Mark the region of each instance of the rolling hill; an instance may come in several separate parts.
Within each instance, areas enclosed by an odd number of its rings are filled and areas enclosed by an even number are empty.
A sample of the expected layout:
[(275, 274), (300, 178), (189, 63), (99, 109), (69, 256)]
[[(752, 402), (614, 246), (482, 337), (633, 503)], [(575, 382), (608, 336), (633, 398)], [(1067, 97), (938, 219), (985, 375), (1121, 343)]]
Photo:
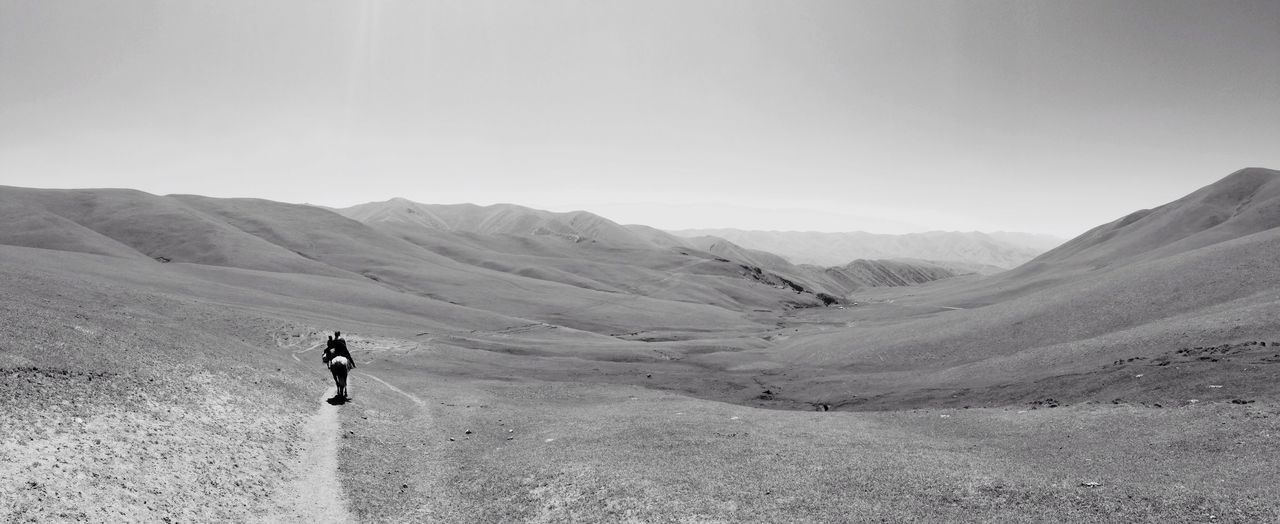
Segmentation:
[(1040, 256), (1022, 270), (1028, 273), (1047, 265), (1058, 269), (1092, 267), (1097, 268), (1166, 257), (1269, 230), (1280, 225), (1280, 171), (1252, 168), (1238, 171), (1218, 182), (1158, 208), (1138, 211), (1111, 223), (1100, 226)]
[[(328, 300), (322, 286), (347, 289), (355, 302), (389, 296), (457, 326), (492, 325), (500, 319), (512, 326), (541, 322), (599, 336), (642, 331), (699, 332), (740, 331), (755, 324), (744, 316), (752, 310), (822, 306), (821, 292), (841, 298), (853, 290), (848, 281), (831, 280), (820, 272), (794, 266), (768, 253), (750, 252), (723, 243), (706, 248), (732, 256), (722, 256), (681, 241), (679, 246), (663, 245), (661, 234), (647, 236), (590, 213), (553, 213), (514, 206), (427, 206), (400, 200), (361, 206), (343, 212), (366, 222), (316, 207), (250, 199), (220, 199), (189, 195), (158, 196), (131, 190), (48, 190), (0, 187), (0, 216), (11, 218), (0, 227), (0, 241), (7, 245), (108, 256), (135, 261), (140, 271), (193, 276), (238, 288), (251, 286), (291, 296), (315, 292), (317, 300)], [(324, 277), (311, 283), (305, 276)]]
[(824, 269), (824, 273), (830, 278), (839, 282), (845, 287), (856, 290), (871, 287), (896, 287), (927, 283), (957, 276), (951, 269), (925, 262), (856, 260), (844, 266)]
[[(1247, 168), (1157, 210), (1141, 211), (1099, 227), (1012, 271), (975, 281), (931, 284), (897, 296), (891, 306), (899, 309), (894, 321), (855, 320), (849, 328), (796, 337), (760, 355), (762, 358), (810, 369), (800, 375), (829, 373), (843, 377), (805, 390), (873, 403), (874, 392), (901, 400), (900, 394), (931, 398), (917, 389), (927, 387), (939, 394), (969, 389), (1000, 389), (1006, 400), (1042, 389), (1040, 381), (1057, 381), (1058, 397), (1100, 400), (1114, 390), (1141, 396), (1163, 389), (1167, 394), (1192, 386), (1185, 370), (1210, 363), (1208, 359), (1178, 368), (1155, 369), (1130, 375), (1103, 373), (1103, 366), (1119, 361), (1166, 359), (1178, 350), (1280, 339), (1280, 216), (1275, 198), (1280, 172)], [(1268, 391), (1275, 371), (1266, 366), (1224, 371), (1221, 366), (1202, 371), (1206, 376), (1228, 373), (1240, 391)], [(1133, 393), (1135, 374), (1145, 377), (1152, 388)]]
[(471, 233), (484, 235), (555, 236), (574, 241), (603, 241), (612, 246), (627, 247), (650, 247), (651, 243), (625, 227), (588, 212), (557, 213), (508, 204), (481, 206), (470, 204), (442, 205), (422, 204), (399, 198), (381, 202), (373, 202), (338, 210), (343, 215), (367, 224), (394, 224), (411, 225), (435, 231)]
[(829, 266), (841, 266), (858, 259), (913, 259), (931, 261), (940, 264), (959, 264), (989, 272), (1012, 268), (1030, 260), (1060, 242), (1051, 237), (1018, 233), (945, 232), (939, 231), (898, 235), (875, 234), (863, 232), (834, 233), (782, 231), (747, 231), (732, 229), (672, 231), (674, 235), (683, 237), (710, 236), (720, 237), (748, 248), (776, 253), (795, 263)]
[(555, 213), (506, 204), (490, 206), (420, 204), (399, 198), (335, 210), (347, 217), (361, 221), (379, 230), (470, 265), (588, 288), (624, 293), (645, 291), (628, 283), (628, 279), (642, 278), (672, 284), (655, 291), (673, 300), (726, 303), (741, 302), (750, 309), (776, 305), (780, 298), (746, 298), (741, 288), (742, 280), (799, 293), (805, 297), (781, 299), (786, 303), (801, 307), (820, 304), (817, 293), (844, 298), (854, 291), (870, 287), (906, 285), (953, 276), (958, 273), (924, 263), (864, 261), (877, 270), (870, 272), (829, 273), (823, 268), (797, 266), (772, 253), (747, 249), (717, 237), (681, 238), (643, 225), (623, 226), (588, 212)]

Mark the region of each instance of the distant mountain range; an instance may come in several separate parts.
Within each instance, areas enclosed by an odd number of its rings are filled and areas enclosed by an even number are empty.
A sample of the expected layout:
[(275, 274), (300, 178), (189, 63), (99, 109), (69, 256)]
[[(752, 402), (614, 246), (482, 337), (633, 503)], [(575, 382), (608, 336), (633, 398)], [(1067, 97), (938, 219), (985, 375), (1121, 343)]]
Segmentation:
[(1065, 240), (1046, 235), (1004, 232), (987, 233), (977, 232), (945, 232), (941, 231), (896, 235), (855, 232), (838, 233), (781, 231), (749, 231), (733, 229), (691, 229), (670, 232), (681, 237), (716, 236), (748, 248), (768, 251), (783, 256), (793, 263), (826, 266), (841, 266), (858, 259), (910, 259), (931, 261), (962, 270), (984, 273), (992, 273), (1018, 266), (1060, 244)]
[(795, 265), (782, 257), (762, 250), (748, 249), (722, 238), (711, 236), (684, 238), (651, 227), (639, 225), (620, 225), (603, 217), (584, 211), (557, 213), (509, 204), (482, 206), (469, 204), (451, 205), (425, 204), (397, 198), (382, 202), (372, 202), (334, 211), (378, 229), (421, 243), (425, 234), (437, 239), (458, 235), (467, 238), (470, 243), (493, 249), (498, 237), (543, 237), (598, 245), (604, 248), (674, 250), (686, 255), (692, 252), (701, 252), (738, 266), (741, 276), (781, 288), (793, 289), (812, 295), (821, 294), (843, 299), (856, 290), (873, 287), (910, 285), (975, 272), (964, 268), (946, 267), (924, 261), (897, 261), (861, 260), (828, 268)]
[(805, 264), (823, 267), (843, 267), (857, 260), (894, 260), (906, 265), (919, 264), (945, 268), (953, 274), (977, 273), (991, 274), (1017, 266), (1062, 243), (1062, 239), (1045, 235), (1003, 232), (988, 233), (935, 232), (899, 235), (872, 234), (859, 232), (837, 233), (752, 231), (730, 229), (686, 230), (668, 232), (641, 225), (620, 225), (603, 217), (584, 211), (557, 213), (508, 204), (481, 206), (470, 204), (441, 205), (419, 203), (397, 198), (386, 201), (368, 203), (334, 211), (364, 223), (410, 225), (436, 231), (490, 235), (557, 236), (577, 241), (593, 241), (621, 247), (694, 247), (706, 250), (720, 240), (754, 252), (768, 252), (791, 264)]
[(401, 225), (414, 226), (434, 231), (497, 235), (555, 236), (577, 241), (588, 240), (603, 241), (613, 246), (651, 247), (653, 243), (625, 227), (597, 215), (583, 211), (558, 213), (509, 204), (482, 206), (471, 204), (423, 204), (400, 198), (395, 198), (384, 202), (373, 202), (335, 210), (342, 215), (369, 224)]

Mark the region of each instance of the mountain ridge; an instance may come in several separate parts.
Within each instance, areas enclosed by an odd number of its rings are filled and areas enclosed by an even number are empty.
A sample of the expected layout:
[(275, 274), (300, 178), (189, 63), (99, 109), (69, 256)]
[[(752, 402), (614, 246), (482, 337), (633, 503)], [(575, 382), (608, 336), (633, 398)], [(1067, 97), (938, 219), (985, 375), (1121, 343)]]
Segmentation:
[[(927, 284), (916, 293), (897, 295), (895, 306), (947, 308), (946, 314), (922, 316), (903, 325), (865, 325), (788, 341), (767, 358), (804, 363), (815, 369), (839, 368), (881, 372), (886, 378), (903, 372), (934, 387), (1009, 387), (1051, 377), (1065, 395), (1071, 386), (1085, 388), (1070, 394), (1083, 398), (1108, 388), (1130, 388), (1117, 382), (1099, 385), (1093, 371), (1117, 359), (1149, 359), (1175, 348), (1221, 344), (1225, 341), (1260, 340), (1280, 331), (1280, 262), (1273, 254), (1280, 251), (1280, 171), (1247, 168), (1155, 209), (1138, 211), (1093, 229), (1019, 268), (976, 281), (959, 281), (952, 285)], [(900, 387), (874, 382), (869, 373), (842, 390), (854, 394), (856, 382), (864, 389)], [(1264, 375), (1248, 375), (1248, 381), (1269, 380)], [(1107, 382), (1133, 377), (1108, 375)]]
[[(965, 264), (975, 267), (988, 266), (1010, 269), (1030, 260), (1046, 251), (1047, 237), (1023, 233), (999, 232), (995, 233), (938, 231), (893, 235), (858, 232), (833, 233), (821, 232), (765, 231), (727, 229), (689, 229), (669, 232), (676, 236), (683, 237), (710, 235), (727, 239), (745, 247), (772, 252), (783, 256), (794, 262), (830, 267), (841, 266), (858, 259), (916, 259)], [(1022, 239), (1026, 244), (1019, 244), (1017, 239)]]
[(521, 235), (557, 237), (577, 243), (585, 241), (625, 249), (657, 249), (696, 250), (733, 262), (742, 268), (742, 276), (774, 286), (800, 288), (802, 293), (821, 294), (842, 298), (857, 290), (869, 287), (908, 285), (920, 282), (924, 274), (945, 279), (964, 272), (943, 269), (932, 264), (909, 261), (865, 261), (866, 270), (850, 272), (837, 268), (830, 274), (823, 268), (809, 268), (792, 264), (782, 257), (766, 251), (748, 249), (722, 238), (711, 236), (684, 238), (644, 225), (623, 225), (586, 211), (552, 212), (510, 204), (480, 206), (468, 204), (442, 205), (423, 204), (400, 198), (368, 203), (334, 211), (350, 218), (403, 235), (413, 235), (414, 228), (469, 237), (472, 243), (485, 243), (481, 238), (497, 235)]

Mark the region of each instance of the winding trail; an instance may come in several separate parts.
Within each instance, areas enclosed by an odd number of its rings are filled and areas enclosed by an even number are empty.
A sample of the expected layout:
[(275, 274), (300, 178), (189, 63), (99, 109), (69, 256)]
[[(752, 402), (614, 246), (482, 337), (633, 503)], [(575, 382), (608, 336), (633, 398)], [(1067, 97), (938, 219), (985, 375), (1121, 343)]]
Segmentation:
[[(336, 389), (330, 387), (320, 399), (318, 410), (303, 424), (301, 439), (302, 451), (293, 467), (294, 477), (281, 486), (273, 498), (274, 502), (271, 514), (257, 518), (257, 522), (322, 523), (344, 523), (356, 522), (349, 509), (349, 503), (340, 483), (338, 455), (342, 428), (339, 413), (340, 405), (330, 404), (327, 400), (336, 395)], [(351, 373), (375, 381), (412, 401), (418, 407), (426, 406), (423, 400), (371, 374), (355, 371)], [(295, 361), (301, 362), (300, 354), (322, 348), (324, 344), (317, 344), (290, 352)]]
[(301, 362), (300, 357), (299, 359), (298, 354), (308, 351), (320, 348), (322, 344), (316, 344), (311, 347), (291, 352), (292, 358), (296, 361)]
[(278, 494), (280, 513), (260, 520), (264, 522), (333, 523), (355, 522), (348, 509), (348, 502), (338, 479), (338, 442), (341, 429), (337, 406), (325, 401), (336, 394), (336, 390), (330, 390), (320, 400), (320, 406), (303, 427), (304, 450), (296, 467), (296, 478), (286, 484)]
[(390, 389), (408, 398), (419, 405), (423, 405), (424, 403), (421, 399), (409, 393), (404, 391), (393, 385), (375, 376), (361, 372), (354, 372), (353, 374), (359, 375), (371, 379), (380, 383)]

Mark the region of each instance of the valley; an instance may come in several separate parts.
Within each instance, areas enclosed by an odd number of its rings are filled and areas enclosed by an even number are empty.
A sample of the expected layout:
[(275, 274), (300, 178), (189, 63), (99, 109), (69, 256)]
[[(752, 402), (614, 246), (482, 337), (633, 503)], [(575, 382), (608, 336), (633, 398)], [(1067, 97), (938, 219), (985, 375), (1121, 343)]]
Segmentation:
[[(0, 378), (4, 441), (0, 455), (0, 517), (7, 521), (87, 520), (438, 521), (784, 521), (802, 513), (816, 520), (966, 520), (1267, 521), (1280, 519), (1273, 487), (1280, 413), (1280, 172), (1247, 168), (1174, 202), (1100, 226), (1007, 272), (966, 274), (932, 263), (870, 259), (830, 268), (802, 265), (719, 238), (685, 238), (584, 213), (552, 213), (514, 206), (434, 206), (399, 200), (335, 210), (262, 200), (152, 195), (136, 191), (0, 188)], [(353, 401), (337, 406), (322, 401), (333, 385), (319, 361), (326, 333), (344, 331), (358, 367), (351, 375)], [(299, 494), (309, 478), (331, 479), (320, 514)]]

